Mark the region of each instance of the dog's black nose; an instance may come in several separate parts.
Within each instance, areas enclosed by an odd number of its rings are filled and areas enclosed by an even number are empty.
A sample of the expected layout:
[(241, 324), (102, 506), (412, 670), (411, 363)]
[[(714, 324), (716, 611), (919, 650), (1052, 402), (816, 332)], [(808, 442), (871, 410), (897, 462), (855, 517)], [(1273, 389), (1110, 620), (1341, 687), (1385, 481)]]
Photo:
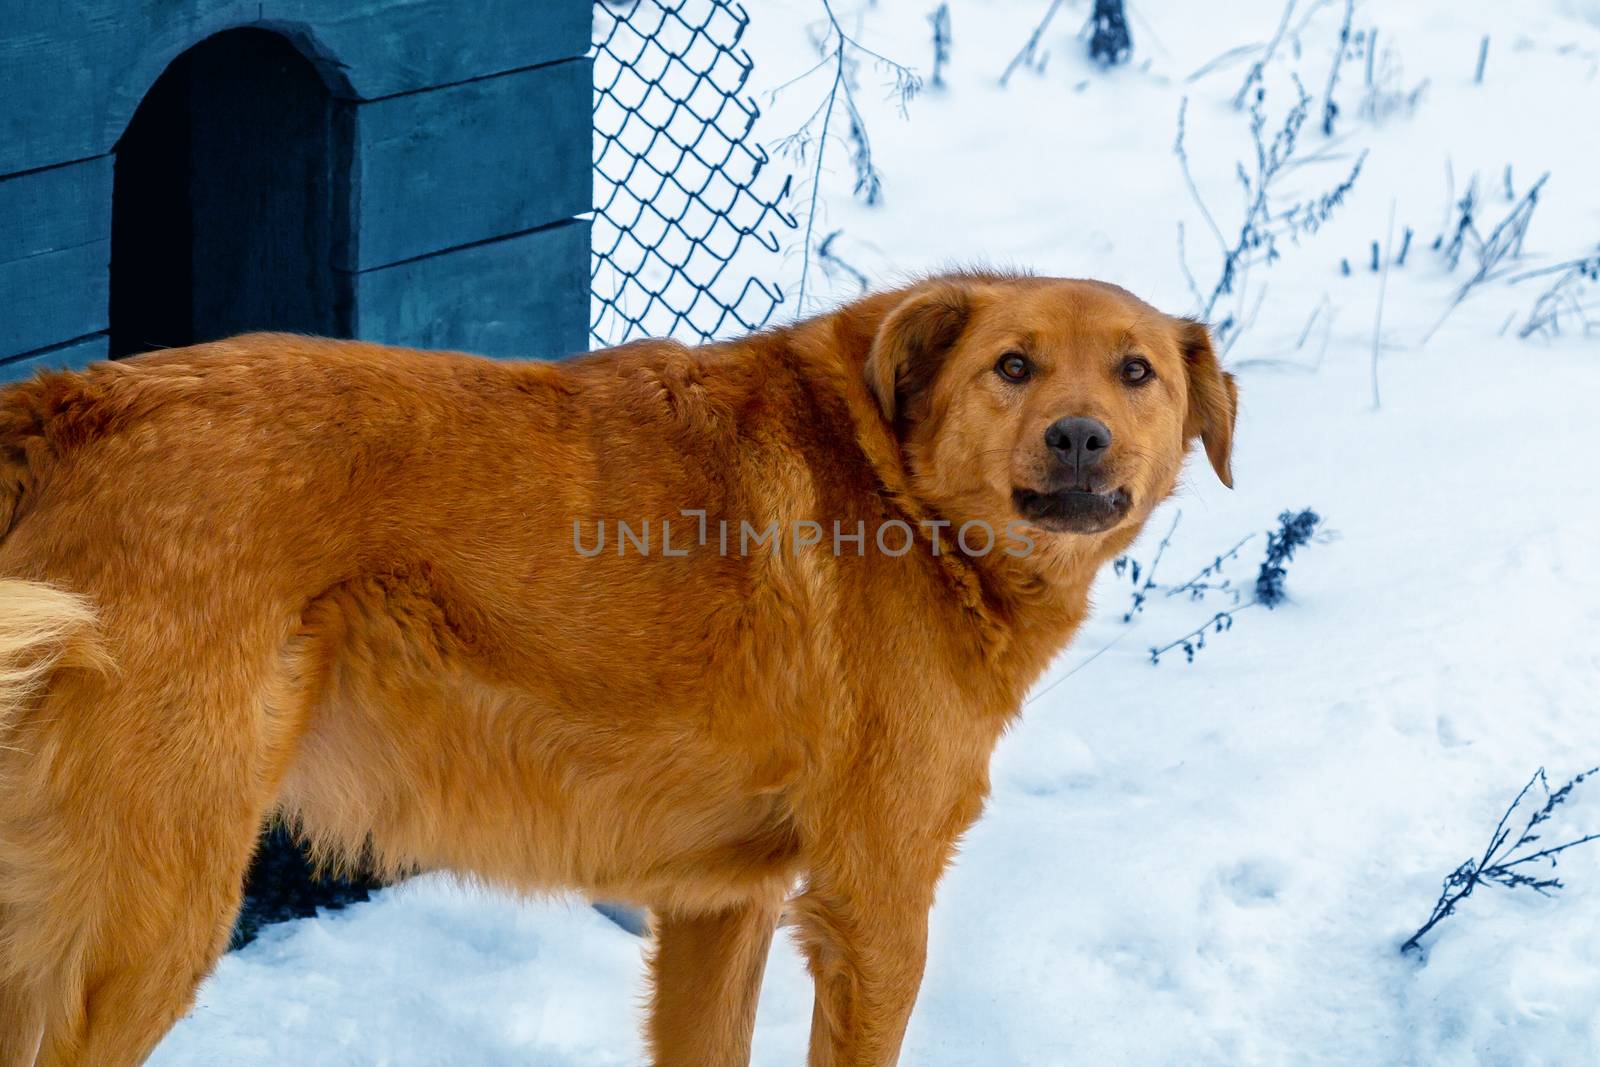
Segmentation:
[(1059, 420), (1049, 426), (1044, 435), (1046, 446), (1062, 463), (1076, 472), (1087, 471), (1099, 463), (1108, 450), (1111, 442), (1111, 431), (1102, 421), (1087, 417), (1067, 417)]

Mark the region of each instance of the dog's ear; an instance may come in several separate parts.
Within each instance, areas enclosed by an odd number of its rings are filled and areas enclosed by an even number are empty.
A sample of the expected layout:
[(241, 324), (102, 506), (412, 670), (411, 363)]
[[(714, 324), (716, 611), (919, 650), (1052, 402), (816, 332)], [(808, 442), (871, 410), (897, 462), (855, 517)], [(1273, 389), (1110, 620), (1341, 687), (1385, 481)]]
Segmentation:
[(889, 422), (898, 428), (917, 417), (919, 400), (932, 384), (947, 354), (959, 339), (970, 317), (972, 300), (968, 290), (956, 284), (942, 282), (925, 287), (907, 297), (888, 314), (878, 328), (865, 367), (866, 382)]
[(1178, 320), (1179, 346), (1184, 358), (1188, 385), (1188, 408), (1185, 419), (1184, 432), (1186, 441), (1198, 436), (1217, 475), (1225, 486), (1232, 488), (1231, 453), (1237, 406), (1237, 388), (1233, 375), (1222, 370), (1205, 324), (1194, 320)]

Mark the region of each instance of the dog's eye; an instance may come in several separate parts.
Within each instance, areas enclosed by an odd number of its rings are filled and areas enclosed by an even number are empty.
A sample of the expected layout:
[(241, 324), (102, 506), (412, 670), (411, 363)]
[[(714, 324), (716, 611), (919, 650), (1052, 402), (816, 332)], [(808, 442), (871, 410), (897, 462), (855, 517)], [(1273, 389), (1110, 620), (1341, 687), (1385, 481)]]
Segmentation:
[(995, 369), (1002, 377), (1012, 382), (1024, 382), (1032, 375), (1032, 365), (1024, 356), (1013, 352), (1002, 356), (996, 365)]
[(1154, 377), (1153, 369), (1147, 360), (1137, 357), (1126, 360), (1122, 365), (1120, 373), (1123, 381), (1129, 384), (1142, 384)]

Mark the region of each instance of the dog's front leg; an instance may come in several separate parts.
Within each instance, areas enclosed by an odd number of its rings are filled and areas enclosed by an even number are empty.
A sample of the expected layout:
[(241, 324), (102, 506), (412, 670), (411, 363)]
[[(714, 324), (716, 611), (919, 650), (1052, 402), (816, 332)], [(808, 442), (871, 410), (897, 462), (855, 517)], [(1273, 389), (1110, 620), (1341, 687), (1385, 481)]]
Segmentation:
[(701, 914), (657, 913), (651, 919), (656, 942), (651, 961), (652, 997), (648, 1033), (654, 1067), (744, 1067), (748, 1065), (758, 997), (769, 948), (781, 908), (781, 897), (768, 901), (755, 901), (721, 911)]
[(796, 902), (795, 912), (816, 990), (810, 1045), (809, 1067), (892, 1067), (897, 1061), (903, 1036), (921, 981), (926, 950), (927, 920), (939, 863), (906, 863), (888, 848), (880, 849), (859, 842), (836, 860), (813, 868), (807, 890)]

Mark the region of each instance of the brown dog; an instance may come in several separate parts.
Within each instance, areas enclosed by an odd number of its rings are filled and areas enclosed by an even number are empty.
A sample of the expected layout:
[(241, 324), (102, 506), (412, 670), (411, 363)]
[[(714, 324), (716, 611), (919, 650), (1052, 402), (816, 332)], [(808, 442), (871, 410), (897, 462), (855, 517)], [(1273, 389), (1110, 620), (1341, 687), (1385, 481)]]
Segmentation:
[(140, 1062), (184, 1010), (226, 943), (257, 832), (275, 811), (293, 819), (327, 861), (461, 872), (519, 890), (569, 888), (650, 907), (655, 930), (648, 1039), (656, 1063), (700, 1067), (746, 1063), (763, 964), (780, 911), (790, 909), (816, 982), (811, 1065), (892, 1065), (921, 979), (928, 908), (954, 844), (984, 804), (990, 751), (1029, 688), (1083, 620), (1090, 581), (1174, 488), (1188, 445), (1198, 438), (1226, 484), (1236, 395), (1199, 324), (1169, 317), (1102, 283), (972, 274), (937, 277), (790, 327), (700, 348), (648, 341), (562, 363), (509, 363), (291, 336), (257, 335), (36, 378), (0, 394), (0, 1062), (115, 1066)]

